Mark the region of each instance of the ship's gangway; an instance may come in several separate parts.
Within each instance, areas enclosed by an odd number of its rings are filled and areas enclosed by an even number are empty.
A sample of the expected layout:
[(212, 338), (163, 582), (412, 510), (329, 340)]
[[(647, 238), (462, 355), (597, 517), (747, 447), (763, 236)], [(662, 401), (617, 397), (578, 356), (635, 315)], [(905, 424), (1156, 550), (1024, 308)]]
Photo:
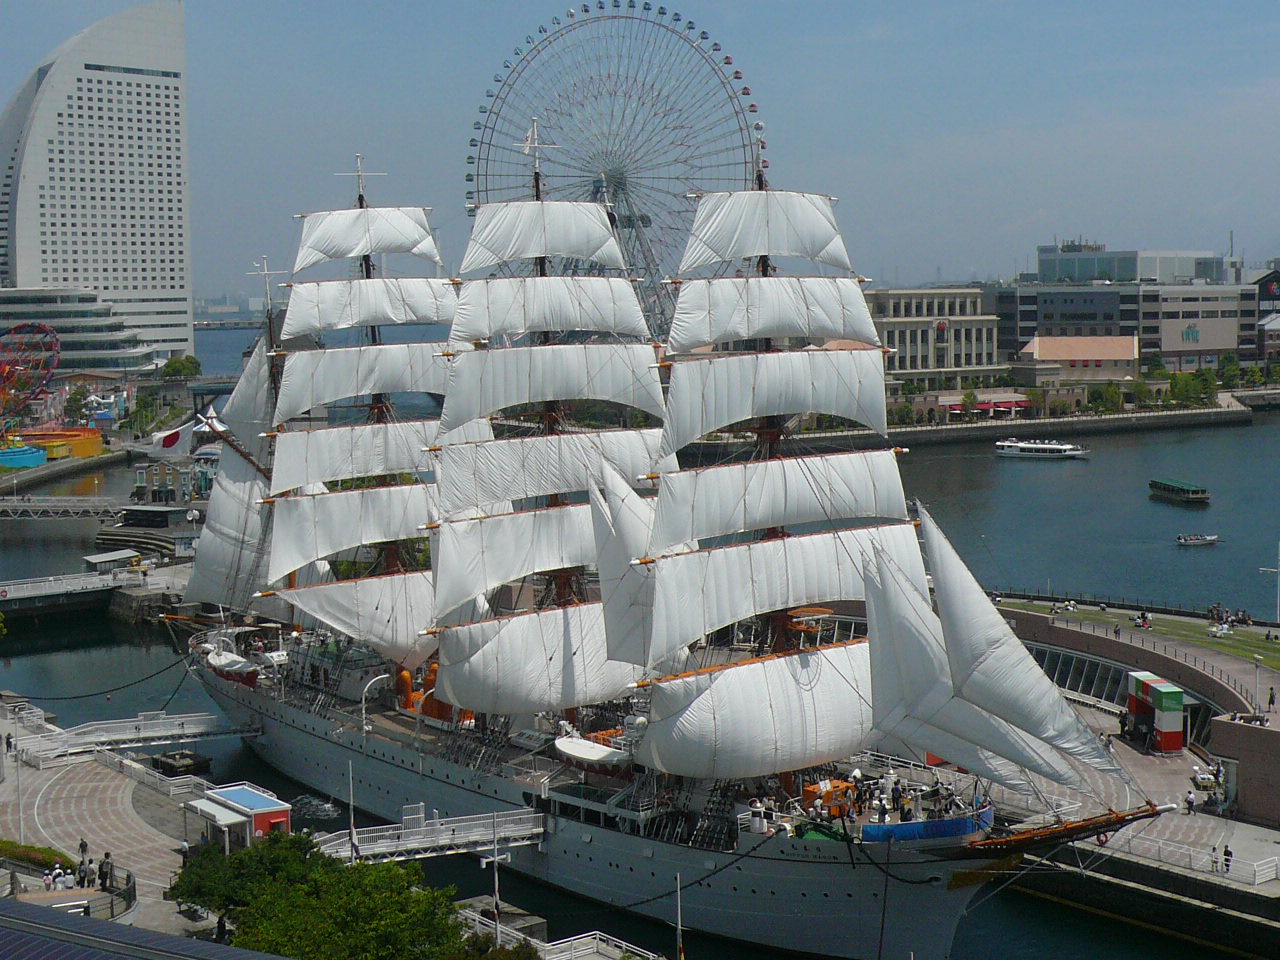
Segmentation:
[(355, 829), (355, 846), (353, 852), (351, 831), (321, 834), (315, 837), (320, 850), (329, 855), (344, 860), (358, 859), (368, 862), (408, 860), (461, 853), (490, 853), (497, 846), (505, 848), (539, 844), (544, 834), (544, 814), (528, 808), (469, 816), (440, 818), (428, 815), (424, 803), (404, 806), (400, 824)]
[(101, 748), (128, 748), (163, 745), (230, 736), (252, 736), (260, 732), (255, 728), (229, 726), (223, 717), (210, 713), (169, 715), (162, 711), (140, 713), (136, 718), (91, 722), (64, 730), (55, 729), (16, 738), (15, 747), (20, 757), (30, 765), (42, 767), (92, 758), (94, 751)]

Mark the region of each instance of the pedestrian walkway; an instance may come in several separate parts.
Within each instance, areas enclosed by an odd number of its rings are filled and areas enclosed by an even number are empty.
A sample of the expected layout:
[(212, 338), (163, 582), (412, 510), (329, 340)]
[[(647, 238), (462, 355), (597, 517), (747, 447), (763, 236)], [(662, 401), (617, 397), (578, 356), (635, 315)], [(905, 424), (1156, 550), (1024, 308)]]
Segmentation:
[[(79, 862), (75, 856), (81, 836), (89, 843), (89, 855), (97, 861), (109, 850), (119, 870), (131, 871), (137, 883), (137, 912), (132, 922), (148, 929), (188, 936), (211, 925), (211, 921), (194, 919), (179, 913), (176, 905), (161, 898), (181, 865), (180, 840), (153, 827), (140, 814), (135, 801), (135, 781), (102, 763), (86, 763), (40, 769), (23, 765), (19, 771), (15, 755), (4, 756), (5, 778), (0, 784), (0, 835), (35, 845), (48, 846), (66, 853), (71, 867)], [(14, 733), (14, 722), (7, 713), (0, 715), (0, 728), (5, 733)], [(141, 802), (180, 804), (184, 797), (170, 799), (142, 796)]]

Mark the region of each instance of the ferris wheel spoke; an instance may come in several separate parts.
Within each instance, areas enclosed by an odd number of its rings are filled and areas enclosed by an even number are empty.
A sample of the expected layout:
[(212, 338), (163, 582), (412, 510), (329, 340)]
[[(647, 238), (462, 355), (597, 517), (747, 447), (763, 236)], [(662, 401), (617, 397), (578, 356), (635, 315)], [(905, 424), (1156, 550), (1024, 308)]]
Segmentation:
[(475, 198), (482, 203), (528, 196), (533, 162), (522, 145), (534, 116), (547, 146), (540, 154), (544, 198), (611, 201), (618, 218), (618, 233), (628, 263), (645, 278), (637, 290), (652, 330), (664, 331), (673, 302), (672, 291), (659, 282), (676, 271), (696, 207), (690, 193), (741, 188), (752, 183), (752, 137), (740, 91), (717, 56), (700, 44), (697, 31), (661, 15), (616, 10), (575, 16), (551, 29), (515, 59), (496, 83), (473, 147)]

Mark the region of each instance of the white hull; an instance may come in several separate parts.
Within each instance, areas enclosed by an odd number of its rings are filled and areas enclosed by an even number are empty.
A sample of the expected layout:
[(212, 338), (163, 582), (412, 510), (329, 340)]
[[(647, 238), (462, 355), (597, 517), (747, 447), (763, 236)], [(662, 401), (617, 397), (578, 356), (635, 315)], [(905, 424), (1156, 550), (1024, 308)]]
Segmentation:
[[(512, 849), (511, 869), (567, 891), (668, 923), (675, 919), (674, 884), (678, 873), (686, 886), (682, 895), (685, 927), (778, 950), (842, 958), (899, 957), (946, 960), (956, 929), (976, 886), (949, 887), (953, 872), (979, 870), (984, 860), (944, 861), (931, 857), (920, 842), (855, 845), (743, 833), (737, 851), (719, 852), (633, 835), (574, 819), (548, 815), (545, 840), (538, 846)], [(358, 807), (390, 821), (399, 820), (404, 804), (423, 803), (444, 818), (530, 806), (534, 793), (512, 780), (478, 771), (374, 736), (365, 741), (354, 726), (335, 730), (333, 722), (230, 681), (197, 671), (216, 701), (235, 721), (259, 723), (263, 734), (246, 741), (268, 764), (322, 794), (346, 796), (350, 762)]]

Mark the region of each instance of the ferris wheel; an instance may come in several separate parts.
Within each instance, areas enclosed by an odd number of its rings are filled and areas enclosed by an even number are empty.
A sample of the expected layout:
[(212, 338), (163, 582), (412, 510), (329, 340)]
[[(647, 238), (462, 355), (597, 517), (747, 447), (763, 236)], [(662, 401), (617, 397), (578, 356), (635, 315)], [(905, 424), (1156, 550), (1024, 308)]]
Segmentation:
[(664, 280), (674, 274), (688, 238), (698, 193), (749, 188), (754, 180), (759, 134), (752, 126), (757, 107), (739, 69), (695, 22), (663, 6), (632, 0), (578, 5), (529, 34), (496, 75), (476, 122), (467, 160), (468, 204), (531, 199), (532, 160), (525, 140), (536, 117), (543, 198), (555, 200), (584, 200), (610, 203), (624, 252), (652, 333), (663, 339), (674, 309), (674, 291)]

